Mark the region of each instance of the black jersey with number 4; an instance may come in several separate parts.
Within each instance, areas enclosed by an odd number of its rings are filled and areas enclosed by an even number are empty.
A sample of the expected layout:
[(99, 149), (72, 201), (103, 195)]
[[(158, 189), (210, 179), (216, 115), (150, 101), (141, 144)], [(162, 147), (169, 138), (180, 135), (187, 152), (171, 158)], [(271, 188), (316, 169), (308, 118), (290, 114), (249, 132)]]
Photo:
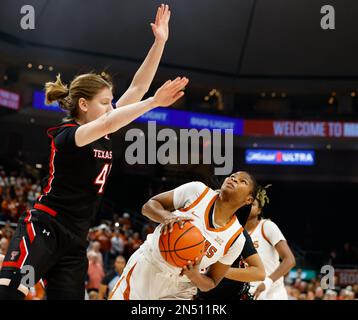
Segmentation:
[(82, 239), (86, 239), (89, 228), (93, 220), (105, 187), (106, 182), (112, 166), (112, 146), (110, 138), (106, 136), (85, 146), (81, 147), (76, 146), (75, 141), (75, 133), (79, 126), (76, 122), (72, 121), (62, 122), (59, 126), (48, 129), (47, 134), (50, 140), (50, 148), (49, 171), (42, 193), (35, 204), (35, 208), (46, 212), (54, 217), (63, 225)]

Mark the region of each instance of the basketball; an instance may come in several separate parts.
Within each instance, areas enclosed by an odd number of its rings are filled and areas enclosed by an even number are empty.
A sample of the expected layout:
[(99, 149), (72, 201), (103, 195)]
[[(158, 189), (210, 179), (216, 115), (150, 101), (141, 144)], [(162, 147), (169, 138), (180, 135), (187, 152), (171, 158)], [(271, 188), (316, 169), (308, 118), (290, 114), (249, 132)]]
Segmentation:
[(187, 263), (188, 260), (193, 261), (193, 263), (196, 258), (200, 259), (204, 255), (204, 251), (205, 239), (200, 230), (196, 227), (189, 221), (185, 221), (182, 230), (177, 222), (173, 226), (173, 230), (171, 233), (161, 234), (159, 241), (159, 246), (162, 257), (171, 265), (177, 267), (184, 267)]

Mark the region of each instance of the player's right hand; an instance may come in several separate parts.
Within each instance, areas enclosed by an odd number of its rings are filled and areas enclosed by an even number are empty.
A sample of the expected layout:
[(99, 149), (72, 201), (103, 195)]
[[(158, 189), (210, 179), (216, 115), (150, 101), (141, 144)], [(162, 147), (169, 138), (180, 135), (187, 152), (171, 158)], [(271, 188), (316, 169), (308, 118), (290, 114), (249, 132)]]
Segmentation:
[(187, 221), (191, 221), (193, 220), (192, 218), (183, 216), (184, 217), (172, 217), (165, 219), (165, 220), (161, 229), (161, 233), (165, 235), (167, 232), (170, 233), (173, 231), (173, 227), (174, 223), (178, 223), (180, 228), (183, 228), (184, 223)]
[(178, 77), (174, 80), (169, 80), (164, 83), (156, 92), (153, 98), (154, 100), (154, 104), (158, 106), (167, 107), (171, 105), (179, 99), (184, 95), (184, 94), (183, 90), (190, 80), (185, 77)]

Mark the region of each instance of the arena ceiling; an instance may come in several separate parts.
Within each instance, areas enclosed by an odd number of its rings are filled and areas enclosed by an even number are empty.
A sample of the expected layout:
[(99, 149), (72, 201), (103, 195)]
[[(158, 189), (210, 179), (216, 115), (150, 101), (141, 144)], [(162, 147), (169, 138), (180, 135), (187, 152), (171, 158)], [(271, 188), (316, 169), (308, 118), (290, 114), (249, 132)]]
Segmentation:
[[(329, 0), (336, 10), (336, 30), (322, 30), (320, 26), (321, 15), (320, 10), (328, 1), (314, 0), (227, 0), (223, 1), (207, 0), (168, 1), (172, 11), (170, 38), (163, 59), (163, 66), (173, 69), (188, 70), (199, 73), (227, 78), (263, 78), (267, 77), (280, 78), (310, 78), (319, 77), (350, 79), (358, 79), (358, 42), (356, 38), (358, 27), (356, 20), (358, 12), (358, 4), (356, 0)], [(122, 1), (112, 0), (31, 0), (25, 2), (35, 7), (35, 30), (22, 30), (20, 26), (20, 9), (24, 4), (24, 0), (0, 0), (0, 52), (15, 59), (46, 57), (71, 64), (82, 63), (86, 61), (90, 63), (123, 67), (141, 61), (152, 41), (151, 29), (149, 23), (153, 20), (159, 1), (139, 0)]]

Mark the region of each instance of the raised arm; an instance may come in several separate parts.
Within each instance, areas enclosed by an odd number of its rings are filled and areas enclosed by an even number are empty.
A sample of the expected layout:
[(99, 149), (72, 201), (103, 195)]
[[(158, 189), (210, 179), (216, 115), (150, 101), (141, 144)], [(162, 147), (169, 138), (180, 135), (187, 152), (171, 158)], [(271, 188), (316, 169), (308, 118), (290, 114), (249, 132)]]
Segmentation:
[(146, 112), (158, 106), (169, 106), (182, 97), (184, 93), (182, 90), (187, 84), (189, 80), (186, 78), (178, 78), (173, 81), (169, 80), (161, 87), (157, 91), (154, 96), (140, 102), (125, 106), (119, 109), (112, 110), (101, 116), (95, 120), (81, 126), (76, 130), (75, 137), (75, 144), (80, 147), (88, 144), (108, 134), (115, 132)]
[(148, 90), (156, 73), (164, 50), (165, 44), (169, 35), (169, 22), (171, 13), (168, 5), (163, 4), (158, 8), (154, 24), (151, 23), (152, 30), (155, 37), (155, 40), (145, 59), (135, 75), (129, 87), (116, 103), (117, 108), (136, 102), (140, 101)]

